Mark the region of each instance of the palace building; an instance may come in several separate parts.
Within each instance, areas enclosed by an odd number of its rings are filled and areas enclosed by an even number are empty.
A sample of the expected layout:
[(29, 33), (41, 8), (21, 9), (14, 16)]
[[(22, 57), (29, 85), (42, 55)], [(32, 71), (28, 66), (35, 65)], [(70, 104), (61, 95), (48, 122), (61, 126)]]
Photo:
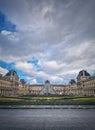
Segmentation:
[(68, 84), (69, 85), (63, 85), (65, 84), (60, 85), (56, 85), (49, 83), (51, 82), (47, 80), (46, 79), (45, 84), (37, 85), (39, 84), (35, 85), (31, 85), (27, 84), (26, 83), (23, 79), (21, 80), (19, 80), (19, 76), (18, 76), (16, 71), (12, 70), (11, 70), (4, 76), (0, 75), (0, 96), (11, 96), (28, 95), (44, 95), (48, 96), (49, 95), (66, 95), (83, 96), (95, 96), (95, 77), (93, 77), (85, 70), (80, 71), (77, 77), (77, 82), (74, 82), (76, 81), (72, 79)]

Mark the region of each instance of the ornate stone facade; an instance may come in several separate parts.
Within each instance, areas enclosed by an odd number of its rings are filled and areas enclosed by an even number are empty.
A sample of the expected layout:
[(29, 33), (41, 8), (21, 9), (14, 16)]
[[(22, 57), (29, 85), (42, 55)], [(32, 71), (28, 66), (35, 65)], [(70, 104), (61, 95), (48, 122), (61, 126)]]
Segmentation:
[(14, 71), (12, 70), (10, 71), (4, 76), (1, 75), (0, 78), (0, 96), (12, 96), (17, 95), (19, 87), (18, 88), (19, 84), (19, 79), (17, 73)]
[[(55, 95), (53, 94), (58, 95), (65, 95), (88, 96), (95, 96), (95, 77), (90, 76), (90, 74), (88, 72), (84, 70), (80, 71), (77, 77), (77, 82), (76, 82), (73, 80), (70, 81), (68, 85), (56, 85), (50, 84), (50, 82), (48, 80), (44, 83), (46, 84), (38, 85), (31, 85), (27, 84), (24, 82), (20, 82), (17, 74), (16, 71), (12, 70), (10, 71), (4, 76), (0, 75), (0, 96), (8, 96), (25, 95)], [(20, 80), (23, 81), (25, 80)]]

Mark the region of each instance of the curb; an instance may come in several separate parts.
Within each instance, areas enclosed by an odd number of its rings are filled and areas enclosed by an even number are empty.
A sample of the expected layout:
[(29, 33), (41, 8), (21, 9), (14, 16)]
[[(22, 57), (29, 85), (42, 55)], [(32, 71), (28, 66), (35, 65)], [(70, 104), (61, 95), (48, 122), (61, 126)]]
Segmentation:
[(20, 105), (18, 106), (14, 105), (2, 106), (1, 104), (0, 109), (95, 109), (95, 106), (93, 105), (62, 105), (64, 106), (60, 105)]

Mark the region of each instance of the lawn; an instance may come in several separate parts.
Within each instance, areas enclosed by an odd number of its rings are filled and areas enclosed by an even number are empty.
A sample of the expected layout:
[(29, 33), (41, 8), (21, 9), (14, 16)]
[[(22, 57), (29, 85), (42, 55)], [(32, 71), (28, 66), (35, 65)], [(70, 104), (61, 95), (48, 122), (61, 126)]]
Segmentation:
[(82, 97), (66, 96), (18, 96), (16, 97), (0, 97), (0, 105), (95, 105), (95, 97)]

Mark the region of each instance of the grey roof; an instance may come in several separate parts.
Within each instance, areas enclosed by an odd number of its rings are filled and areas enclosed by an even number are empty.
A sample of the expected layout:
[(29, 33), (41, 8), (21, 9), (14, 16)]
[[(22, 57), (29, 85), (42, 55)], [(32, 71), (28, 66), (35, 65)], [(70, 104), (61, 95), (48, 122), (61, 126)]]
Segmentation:
[(90, 74), (85, 70), (83, 70), (79, 72), (78, 77), (83, 76), (90, 76)]
[(48, 80), (46, 80), (45, 83), (50, 83), (50, 81)]
[(77, 82), (73, 79), (71, 79), (69, 83), (71, 84), (75, 84)]
[(18, 78), (17, 72), (13, 70), (11, 70), (4, 76), (17, 76)]

